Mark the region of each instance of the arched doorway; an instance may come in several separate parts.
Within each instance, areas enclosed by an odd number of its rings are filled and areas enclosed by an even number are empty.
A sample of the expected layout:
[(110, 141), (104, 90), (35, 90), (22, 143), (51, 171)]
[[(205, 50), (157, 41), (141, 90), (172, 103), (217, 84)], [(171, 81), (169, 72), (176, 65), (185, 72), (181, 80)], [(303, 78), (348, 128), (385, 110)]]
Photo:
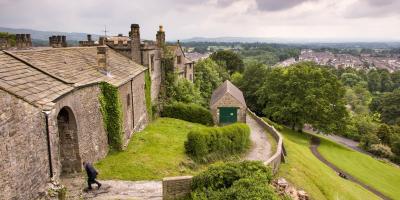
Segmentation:
[(77, 133), (77, 125), (75, 117), (71, 109), (67, 107), (63, 107), (60, 111), (57, 117), (59, 137), (59, 151), (61, 167), (61, 175), (66, 175), (82, 171), (81, 170), (81, 161), (79, 153), (79, 149)]

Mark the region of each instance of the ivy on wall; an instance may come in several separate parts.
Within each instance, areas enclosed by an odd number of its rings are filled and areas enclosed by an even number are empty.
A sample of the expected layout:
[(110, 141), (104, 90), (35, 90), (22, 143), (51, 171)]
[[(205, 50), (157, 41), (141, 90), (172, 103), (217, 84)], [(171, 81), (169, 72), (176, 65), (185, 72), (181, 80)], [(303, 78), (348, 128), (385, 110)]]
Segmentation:
[(145, 75), (145, 92), (146, 108), (149, 120), (153, 119), (153, 112), (151, 96), (151, 79), (150, 74), (148, 70), (146, 70)]
[(123, 118), (122, 105), (119, 96), (118, 88), (110, 84), (105, 82), (101, 82), (99, 86), (100, 86), (101, 92), (99, 96), (99, 99), (101, 107), (101, 113), (102, 111), (104, 125), (107, 132), (108, 138), (108, 143), (111, 150), (120, 151), (123, 149)]

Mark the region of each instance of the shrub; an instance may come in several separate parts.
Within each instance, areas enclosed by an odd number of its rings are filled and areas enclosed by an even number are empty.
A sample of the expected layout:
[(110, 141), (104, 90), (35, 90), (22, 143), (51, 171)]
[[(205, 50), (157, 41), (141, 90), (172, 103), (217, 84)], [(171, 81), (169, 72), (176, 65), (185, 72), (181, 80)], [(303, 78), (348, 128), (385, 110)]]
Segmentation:
[(250, 131), (249, 127), (245, 124), (241, 123), (236, 123), (231, 125), (220, 127), (205, 128), (194, 130), (188, 133), (187, 140), (185, 144), (186, 153), (191, 156), (194, 160), (203, 162), (207, 162), (223, 158), (232, 155), (242, 153), (247, 150), (250, 144)]
[(371, 153), (380, 157), (388, 158), (392, 158), (393, 156), (393, 154), (389, 146), (387, 146), (383, 144), (372, 144), (368, 151)]
[(167, 117), (179, 119), (195, 123), (198, 123), (211, 126), (212, 124), (213, 126), (213, 120), (211, 112), (205, 108), (201, 107), (200, 105), (192, 104), (187, 104), (179, 102), (177, 102), (170, 105), (165, 105), (161, 114), (163, 117)]
[(193, 178), (192, 189), (193, 192), (191, 193), (192, 199), (199, 200), (204, 199), (234, 199), (242, 200), (249, 199), (278, 199), (276, 195), (268, 184), (272, 179), (272, 174), (271, 169), (267, 167), (258, 161), (244, 161), (239, 163), (227, 163), (223, 164), (221, 163), (210, 166), (208, 170), (201, 173)]

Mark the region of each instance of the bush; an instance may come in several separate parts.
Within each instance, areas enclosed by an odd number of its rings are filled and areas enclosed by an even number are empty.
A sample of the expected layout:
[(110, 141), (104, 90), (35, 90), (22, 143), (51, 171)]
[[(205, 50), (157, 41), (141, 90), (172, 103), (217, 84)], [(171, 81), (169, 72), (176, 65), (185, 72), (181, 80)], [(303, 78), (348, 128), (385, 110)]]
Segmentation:
[(204, 129), (193, 130), (188, 133), (187, 140), (185, 144), (186, 153), (192, 157), (195, 160), (203, 162), (207, 162), (223, 158), (232, 155), (242, 153), (247, 150), (250, 144), (250, 128), (246, 124), (238, 123), (222, 127), (202, 128)]
[(185, 120), (190, 122), (203, 124), (205, 125), (212, 126), (213, 124), (213, 120), (211, 112), (207, 109), (202, 107), (202, 106), (194, 104), (187, 104), (179, 102), (177, 102), (170, 105), (165, 105), (161, 114), (162, 117), (167, 117)]
[(271, 169), (265, 166), (262, 162), (256, 161), (244, 161), (239, 163), (229, 163), (212, 165), (208, 170), (201, 173), (193, 178), (192, 189), (193, 192), (191, 193), (192, 199), (198, 200), (199, 199), (209, 199), (207, 200), (216, 199), (236, 199), (240, 200), (251, 199), (269, 199), (273, 200), (278, 199), (270, 186), (268, 186), (272, 179), (272, 174)]
[(387, 146), (383, 144), (372, 144), (368, 151), (371, 153), (380, 157), (388, 158), (392, 158), (393, 156), (393, 154), (390, 148), (390, 147)]
[(371, 133), (367, 134), (363, 136), (362, 137), (359, 145), (361, 145), (359, 146), (366, 150), (370, 150), (369, 149), (372, 145), (379, 144), (380, 142), (380, 140), (378, 136), (374, 133)]

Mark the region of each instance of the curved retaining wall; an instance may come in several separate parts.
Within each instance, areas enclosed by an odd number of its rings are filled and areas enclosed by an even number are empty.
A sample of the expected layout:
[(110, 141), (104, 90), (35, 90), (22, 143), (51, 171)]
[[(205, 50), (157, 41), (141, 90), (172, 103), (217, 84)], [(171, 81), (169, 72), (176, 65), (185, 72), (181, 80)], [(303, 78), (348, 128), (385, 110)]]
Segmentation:
[(277, 148), (275, 152), (272, 157), (265, 162), (263, 163), (266, 165), (270, 165), (273, 170), (274, 174), (278, 171), (280, 164), (280, 163), (285, 161), (286, 152), (283, 143), (283, 138), (281, 134), (272, 126), (270, 125), (261, 118), (259, 117), (254, 113), (251, 110), (247, 109), (248, 113), (255, 119), (258, 124), (266, 129), (275, 139), (277, 143)]

